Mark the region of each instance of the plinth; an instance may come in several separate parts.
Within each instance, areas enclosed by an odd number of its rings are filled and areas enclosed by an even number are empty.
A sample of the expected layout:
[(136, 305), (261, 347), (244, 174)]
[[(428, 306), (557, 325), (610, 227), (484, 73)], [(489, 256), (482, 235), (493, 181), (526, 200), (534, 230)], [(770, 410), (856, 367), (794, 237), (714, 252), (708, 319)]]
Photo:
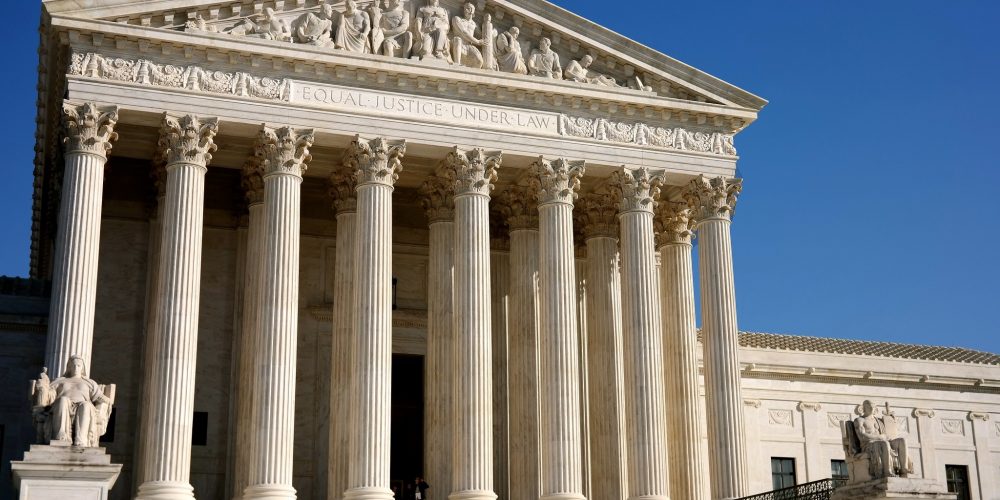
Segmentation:
[(957, 496), (955, 493), (948, 493), (944, 484), (936, 480), (920, 478), (908, 478), (890, 477), (853, 484), (849, 484), (836, 489), (830, 500), (888, 500), (917, 499), (956, 500)]
[(19, 492), (19, 500), (107, 500), (109, 492), (114, 485), (122, 468), (122, 464), (112, 464), (110, 455), (102, 448), (83, 448), (64, 445), (32, 445), (22, 461), (11, 461), (15, 487)]

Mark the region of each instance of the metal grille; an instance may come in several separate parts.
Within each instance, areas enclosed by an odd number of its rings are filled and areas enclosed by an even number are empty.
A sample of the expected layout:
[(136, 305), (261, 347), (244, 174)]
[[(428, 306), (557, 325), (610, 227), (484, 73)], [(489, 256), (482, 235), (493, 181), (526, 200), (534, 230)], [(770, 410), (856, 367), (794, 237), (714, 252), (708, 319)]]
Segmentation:
[(787, 488), (772, 491), (742, 498), (737, 500), (829, 500), (835, 488), (843, 484), (843, 480), (826, 479), (822, 480), (806, 483)]

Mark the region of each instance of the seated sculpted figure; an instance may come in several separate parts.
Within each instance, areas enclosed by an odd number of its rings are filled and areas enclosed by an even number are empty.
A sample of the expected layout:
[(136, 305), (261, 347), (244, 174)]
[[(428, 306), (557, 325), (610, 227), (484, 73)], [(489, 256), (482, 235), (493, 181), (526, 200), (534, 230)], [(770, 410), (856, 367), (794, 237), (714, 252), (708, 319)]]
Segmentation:
[(620, 87), (615, 79), (605, 75), (596, 72), (589, 69), (593, 61), (593, 56), (586, 55), (578, 61), (571, 61), (567, 66), (564, 72), (566, 79), (583, 83), (587, 83), (611, 87)]
[(336, 32), (335, 47), (339, 49), (357, 53), (371, 53), (371, 47), (369, 35), (371, 29), (371, 22), (368, 13), (358, 9), (356, 0), (346, 0), (345, 4), (346, 8), (341, 17), (341, 21)]
[(293, 37), (295, 42), (323, 47), (328, 47), (333, 45), (333, 41), (331, 35), (335, 22), (335, 13), (331, 4), (323, 3), (318, 14), (311, 12), (305, 14), (296, 19), (293, 25)]
[(277, 17), (273, 8), (268, 7), (263, 10), (261, 21), (255, 21), (251, 18), (246, 18), (229, 31), (230, 34), (270, 40), (287, 41), (291, 40), (291, 29), (286, 21)]
[(518, 39), (519, 33), (519, 28), (515, 26), (507, 31), (498, 35), (496, 39), (495, 48), (496, 62), (499, 70), (501, 71), (525, 75), (529, 73), (525, 62), (520, 43)]
[(861, 415), (853, 421), (854, 429), (859, 441), (861, 450), (869, 454), (870, 462), (870, 473), (873, 478), (881, 478), (898, 476), (906, 478), (912, 472), (913, 466), (908, 456), (906, 438), (900, 435), (895, 417), (887, 403), (885, 413), (880, 417), (875, 416), (873, 403), (869, 400), (865, 400), (862, 405)]
[(452, 47), (455, 52), (453, 58), (456, 63), (465, 66), (478, 69), (482, 68), (484, 64), (482, 52), (477, 47), (483, 46), (483, 40), (475, 37), (477, 26), (474, 20), (475, 6), (471, 3), (465, 3), (463, 7), (463, 15), (454, 17), (452, 21), (452, 30), (455, 35)]
[(562, 79), (562, 69), (558, 54), (551, 50), (551, 40), (548, 38), (541, 38), (539, 45), (539, 49), (533, 50), (528, 61), (528, 67), (532, 75), (548, 78), (558, 79)]
[(45, 370), (32, 384), (32, 397), (33, 409), (39, 441), (46, 443), (57, 441), (79, 447), (98, 447), (100, 436), (105, 433), (114, 397), (114, 385), (104, 386), (87, 377), (86, 364), (81, 357), (71, 356), (62, 377), (50, 382)]
[(439, 6), (439, 0), (428, 0), (427, 5), (417, 10), (415, 52), (422, 59), (432, 56), (436, 58), (450, 60), (449, 48), (450, 44), (448, 38), (450, 28), (447, 10)]
[(397, 57), (408, 58), (413, 48), (413, 35), (410, 31), (410, 13), (402, 7), (402, 0), (386, 0), (387, 11), (383, 11), (378, 7), (377, 2), (372, 4), (371, 8), (372, 36), (372, 48), (373, 52), (391, 57)]

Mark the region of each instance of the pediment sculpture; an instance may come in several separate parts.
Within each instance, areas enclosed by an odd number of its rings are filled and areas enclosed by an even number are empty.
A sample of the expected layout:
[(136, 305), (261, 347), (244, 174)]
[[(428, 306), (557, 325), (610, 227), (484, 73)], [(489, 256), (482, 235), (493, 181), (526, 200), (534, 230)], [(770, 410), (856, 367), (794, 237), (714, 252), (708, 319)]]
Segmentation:
[(100, 438), (106, 431), (115, 397), (115, 384), (102, 385), (89, 378), (85, 361), (80, 356), (71, 356), (61, 377), (50, 380), (45, 367), (37, 380), (32, 381), (31, 395), (33, 420), (35, 424), (37, 439), (41, 444), (46, 444), (81, 447), (98, 447)]
[(860, 415), (852, 421), (848, 420), (841, 423), (843, 444), (849, 475), (849, 484), (891, 477), (909, 477), (913, 472), (913, 464), (908, 452), (906, 436), (888, 403), (881, 412), (877, 411), (871, 400), (865, 400), (860, 407)]

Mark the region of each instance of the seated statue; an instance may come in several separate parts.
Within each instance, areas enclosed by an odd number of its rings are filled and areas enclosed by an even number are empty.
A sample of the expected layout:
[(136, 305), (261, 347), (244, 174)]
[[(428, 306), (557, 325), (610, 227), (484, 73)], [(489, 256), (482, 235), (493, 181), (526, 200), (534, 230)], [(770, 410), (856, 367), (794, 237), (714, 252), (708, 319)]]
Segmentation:
[(611, 87), (621, 87), (615, 79), (589, 69), (593, 61), (593, 56), (586, 55), (578, 61), (571, 61), (567, 66), (564, 73), (567, 80)]
[(386, 0), (387, 10), (382, 11), (376, 2), (370, 7), (372, 28), (372, 48), (373, 52), (391, 57), (409, 58), (413, 47), (413, 34), (410, 30), (410, 13), (402, 7), (402, 0)]
[(79, 447), (99, 447), (99, 439), (106, 431), (114, 399), (115, 388), (113, 384), (104, 386), (88, 378), (85, 361), (80, 356), (70, 356), (62, 377), (50, 382), (46, 367), (37, 380), (33, 381), (32, 390), (33, 413), (38, 439), (42, 443), (59, 442)]
[(478, 28), (474, 19), (475, 7), (472, 3), (465, 3), (463, 7), (463, 15), (454, 17), (452, 21), (452, 31), (455, 35), (452, 46), (454, 53), (453, 58), (455, 63), (468, 67), (479, 69), (483, 68), (484, 62), (483, 54), (478, 47), (483, 46), (483, 40), (474, 36)]
[(328, 47), (334, 45), (331, 36), (335, 22), (335, 12), (330, 4), (322, 3), (318, 14), (311, 12), (304, 14), (294, 21), (293, 28), (293, 38), (296, 43), (306, 44), (323, 47)]
[(439, 59), (450, 60), (450, 43), (448, 39), (450, 28), (448, 12), (439, 5), (439, 0), (428, 0), (427, 5), (417, 11), (415, 28), (416, 36), (414, 51), (421, 59), (432, 57)]
[(228, 31), (230, 34), (270, 40), (285, 41), (291, 41), (291, 29), (286, 21), (277, 17), (273, 8), (268, 7), (263, 10), (262, 19), (259, 21), (255, 21), (251, 18), (246, 18)]
[(539, 49), (533, 50), (528, 61), (528, 68), (532, 75), (546, 78), (561, 79), (563, 74), (560, 61), (558, 54), (551, 50), (551, 40), (548, 38), (542, 38), (539, 43)]
[(895, 416), (887, 403), (882, 416), (876, 416), (873, 403), (867, 399), (862, 405), (860, 416), (853, 421), (851, 431), (846, 434), (857, 439), (857, 443), (850, 443), (854, 453), (848, 448), (848, 462), (853, 460), (857, 454), (867, 454), (869, 461), (869, 474), (871, 478), (876, 479), (896, 476), (906, 478), (913, 472), (913, 464), (909, 458), (906, 438), (900, 434)]
[(497, 69), (501, 71), (525, 75), (529, 73), (525, 62), (520, 43), (518, 39), (520, 31), (518, 27), (515, 26), (510, 28), (507, 32), (499, 34), (496, 39), (495, 48)]
[(370, 18), (368, 13), (358, 8), (356, 0), (345, 0), (345, 10), (341, 16), (341, 21), (336, 32), (335, 45), (337, 49), (358, 53), (371, 53), (371, 41), (369, 37), (372, 26)]

